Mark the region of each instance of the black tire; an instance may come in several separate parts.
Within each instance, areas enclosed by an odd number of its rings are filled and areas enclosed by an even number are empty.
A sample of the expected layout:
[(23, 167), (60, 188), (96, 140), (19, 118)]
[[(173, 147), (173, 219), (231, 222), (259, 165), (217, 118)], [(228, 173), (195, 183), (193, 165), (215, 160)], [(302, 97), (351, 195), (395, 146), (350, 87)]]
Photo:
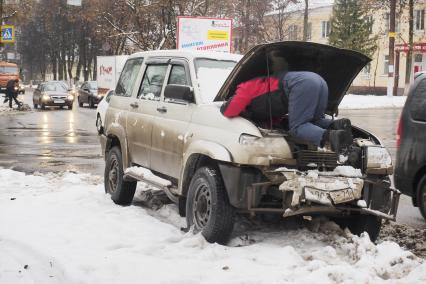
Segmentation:
[(343, 228), (347, 228), (354, 234), (360, 236), (364, 232), (368, 232), (371, 242), (375, 242), (379, 235), (382, 224), (382, 218), (372, 215), (355, 214), (348, 217), (334, 220)]
[(80, 98), (78, 98), (78, 103), (79, 107), (83, 107), (83, 102), (80, 101)]
[(420, 211), (425, 220), (426, 218), (426, 175), (424, 176), (423, 176), (418, 184), (417, 189), (417, 203)]
[(98, 133), (98, 134), (102, 134), (103, 132), (102, 121), (99, 114), (97, 116), (96, 122), (96, 126)]
[(42, 102), (41, 107), (41, 109), (44, 110), (46, 109), (45, 103), (44, 105)]
[(202, 167), (197, 170), (190, 183), (186, 203), (186, 215), (188, 226), (194, 226), (195, 233), (200, 231), (208, 242), (213, 243), (226, 244), (231, 234), (233, 229), (235, 212), (233, 207), (230, 205), (223, 181), (218, 170), (212, 167)]
[(71, 110), (73, 109), (73, 105), (71, 103), (69, 106), (68, 104), (68, 109)]
[(112, 199), (116, 204), (123, 205), (129, 205), (132, 201), (135, 193), (137, 182), (128, 182), (123, 180), (124, 173), (123, 172), (122, 155), (119, 146), (113, 146), (108, 153), (105, 167), (104, 180), (105, 192), (110, 194)]
[(89, 98), (89, 108), (94, 108), (95, 106), (94, 101), (93, 103), (93, 98)]
[(60, 106), (60, 109), (63, 109), (64, 107), (65, 106)]

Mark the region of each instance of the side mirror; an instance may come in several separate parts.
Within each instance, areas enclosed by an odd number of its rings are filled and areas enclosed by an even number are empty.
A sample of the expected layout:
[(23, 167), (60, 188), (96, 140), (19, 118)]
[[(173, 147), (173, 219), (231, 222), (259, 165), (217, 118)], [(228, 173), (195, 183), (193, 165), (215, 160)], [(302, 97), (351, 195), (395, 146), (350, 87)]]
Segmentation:
[(171, 84), (166, 86), (164, 93), (164, 97), (167, 99), (171, 99), (183, 101), (191, 103), (195, 102), (194, 101), (194, 92), (192, 87), (184, 85), (177, 85)]

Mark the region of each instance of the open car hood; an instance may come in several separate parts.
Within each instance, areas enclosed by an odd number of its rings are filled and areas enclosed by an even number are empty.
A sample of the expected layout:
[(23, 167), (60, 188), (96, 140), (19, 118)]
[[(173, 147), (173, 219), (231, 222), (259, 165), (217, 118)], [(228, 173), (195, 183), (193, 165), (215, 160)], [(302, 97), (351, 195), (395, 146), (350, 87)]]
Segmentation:
[(364, 55), (358, 52), (316, 43), (293, 41), (285, 41), (258, 45), (252, 48), (239, 62), (235, 67), (221, 88), (214, 101), (221, 101), (228, 100), (235, 92), (237, 85), (243, 82), (259, 76), (267, 76), (267, 65), (266, 54), (270, 54), (270, 52), (279, 53), (281, 57), (285, 58), (288, 64), (288, 71), (312, 71), (322, 76), (328, 84), (329, 94), (327, 113), (331, 115), (336, 114), (339, 105), (350, 85), (355, 78), (362, 69), (371, 59)]

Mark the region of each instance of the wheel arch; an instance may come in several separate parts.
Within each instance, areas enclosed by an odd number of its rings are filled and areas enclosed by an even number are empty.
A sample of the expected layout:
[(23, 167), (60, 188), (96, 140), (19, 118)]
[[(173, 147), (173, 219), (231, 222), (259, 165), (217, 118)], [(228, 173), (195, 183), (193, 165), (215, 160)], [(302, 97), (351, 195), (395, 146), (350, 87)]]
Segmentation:
[(130, 166), (129, 161), (128, 152), (127, 141), (124, 130), (122, 128), (118, 127), (112, 127), (108, 132), (106, 135), (107, 139), (105, 150), (105, 157), (107, 157), (108, 153), (108, 152), (111, 148), (115, 146), (119, 146), (122, 154), (123, 169), (125, 169), (129, 167)]

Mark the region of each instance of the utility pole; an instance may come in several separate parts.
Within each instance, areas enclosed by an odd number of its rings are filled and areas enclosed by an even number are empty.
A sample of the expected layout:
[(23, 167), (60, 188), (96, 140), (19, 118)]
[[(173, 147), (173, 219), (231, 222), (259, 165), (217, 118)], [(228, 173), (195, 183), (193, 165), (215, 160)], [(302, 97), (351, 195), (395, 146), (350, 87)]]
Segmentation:
[(414, 0), (409, 0), (409, 33), (408, 48), (406, 60), (406, 64), (405, 85), (405, 89), (404, 94), (405, 96), (408, 92), (409, 85), (411, 80), (412, 64), (412, 58), (413, 38), (413, 24), (414, 4)]
[(304, 20), (303, 29), (303, 41), (307, 41), (308, 37), (308, 22), (309, 4), (309, 0), (305, 0)]
[(394, 50), (395, 44), (395, 37), (396, 35), (395, 30), (395, 26), (396, 4), (396, 0), (390, 0), (389, 29), (389, 35), (388, 33), (389, 39), (389, 68), (388, 75), (387, 96), (390, 96), (388, 97), (395, 95), (394, 84), (395, 61), (394, 58), (395, 54)]

